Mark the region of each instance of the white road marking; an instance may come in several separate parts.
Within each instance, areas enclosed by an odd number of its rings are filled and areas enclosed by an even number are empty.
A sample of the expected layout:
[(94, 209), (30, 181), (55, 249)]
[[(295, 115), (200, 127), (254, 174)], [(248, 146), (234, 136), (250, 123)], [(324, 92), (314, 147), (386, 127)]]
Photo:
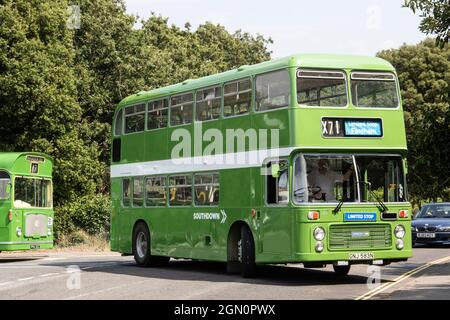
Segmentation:
[(380, 293), (405, 280), (413, 275), (418, 273), (432, 266), (450, 261), (450, 256), (448, 256), (428, 263), (407, 272), (396, 278), (390, 282), (380, 286), (356, 298), (355, 300), (367, 300)]
[(92, 295), (99, 294), (110, 291), (118, 289), (129, 286), (132, 287), (135, 285), (141, 284), (143, 282), (141, 281), (137, 281), (139, 282), (129, 283), (117, 286), (104, 289), (90, 292), (87, 293), (74, 296), (65, 298), (61, 300), (69, 300), (76, 299), (89, 296)]
[(47, 277), (62, 274), (60, 273), (49, 273), (45, 274), (39, 275), (39, 277)]
[(35, 277), (29, 277), (27, 278), (21, 278), (16, 281), (20, 281), (19, 282), (31, 280), (37, 278)]
[(68, 258), (45, 258), (40, 260), (41, 261), (51, 261), (60, 260), (64, 260)]
[(15, 283), (12, 281), (7, 281), (9, 282), (0, 283), (0, 286), (4, 286)]

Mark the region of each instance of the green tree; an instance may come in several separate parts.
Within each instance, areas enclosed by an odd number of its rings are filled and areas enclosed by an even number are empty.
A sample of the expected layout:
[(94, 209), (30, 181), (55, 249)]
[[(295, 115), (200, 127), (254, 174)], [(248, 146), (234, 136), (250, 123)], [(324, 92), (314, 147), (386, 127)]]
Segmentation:
[(419, 12), (421, 17), (423, 18), (419, 27), (421, 31), (429, 35), (433, 34), (437, 36), (436, 41), (441, 47), (450, 41), (450, 0), (405, 0), (404, 6), (412, 9), (414, 13)]
[[(272, 41), (259, 35), (255, 36), (239, 31), (231, 34), (222, 26), (206, 22), (193, 32), (188, 22), (184, 29), (168, 24), (168, 19), (153, 14), (147, 19), (142, 21), (142, 28), (136, 28), (137, 17), (126, 14), (124, 0), (0, 0), (0, 151), (19, 151), (30, 150), (48, 153), (54, 157), (54, 195), (56, 220), (60, 226), (57, 233), (73, 231), (79, 227), (94, 233), (98, 225), (107, 226), (108, 209), (110, 136), (112, 116), (118, 102), (130, 94), (229, 69), (242, 65), (260, 62), (271, 58), (266, 46)], [(70, 20), (68, 7), (73, 4), (80, 6), (81, 24), (79, 28), (73, 28), (68, 24)], [(86, 214), (86, 209), (99, 219), (90, 221), (91, 214)]]
[(270, 53), (266, 47), (273, 41), (265, 38), (261, 35), (253, 36), (247, 33), (240, 31), (231, 34), (221, 25), (208, 22), (199, 26), (197, 30), (192, 31), (188, 22), (184, 30), (174, 25), (169, 26), (167, 18), (152, 14), (148, 19), (142, 21), (142, 29), (137, 31), (139, 35), (139, 42), (143, 44), (143, 53), (155, 55), (157, 63), (155, 64), (153, 59), (146, 57), (147, 67), (145, 74), (153, 73), (156, 77), (147, 77), (145, 84), (149, 89), (175, 83), (191, 78), (195, 78), (221, 72), (247, 64), (259, 63), (270, 59)]
[(38, 138), (52, 139), (63, 135), (74, 128), (75, 123), (80, 120), (81, 110), (76, 100), (76, 78), (73, 69), (73, 61), (75, 54), (71, 44), (72, 40), (72, 33), (65, 28), (66, 16), (66, 10), (65, 1), (56, 1), (57, 5), (50, 1), (6, 1), (0, 7), (0, 120), (0, 134), (2, 138), (0, 142), (3, 146), (12, 146), (14, 150), (28, 148), (32, 140)]
[(3, 1), (0, 6), (0, 82), (0, 151), (20, 151), (29, 150), (46, 152), (54, 157), (55, 205), (61, 205), (77, 197), (90, 193), (94, 193), (100, 188), (104, 167), (98, 159), (100, 150), (98, 143), (87, 138), (93, 134), (86, 135), (82, 119), (83, 111), (79, 103), (77, 69), (75, 61), (76, 52), (73, 46), (74, 32), (67, 27), (68, 14), (67, 10), (68, 2), (63, 0), (55, 1)]
[(393, 63), (398, 73), (405, 112), (405, 118), (409, 152), (408, 160), (409, 164), (409, 185), (410, 193), (416, 202), (422, 199), (430, 199), (435, 201), (440, 198), (446, 201), (450, 201), (450, 66), (450, 48), (448, 44), (441, 48), (435, 46), (431, 38), (416, 45), (405, 45), (398, 49), (382, 51), (377, 55)]

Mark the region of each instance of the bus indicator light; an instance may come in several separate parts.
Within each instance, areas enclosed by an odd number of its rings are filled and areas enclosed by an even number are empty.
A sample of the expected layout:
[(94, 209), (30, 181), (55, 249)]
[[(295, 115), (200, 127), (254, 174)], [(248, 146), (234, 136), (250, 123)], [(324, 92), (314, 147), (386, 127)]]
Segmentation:
[(399, 213), (399, 217), (402, 218), (408, 218), (408, 210), (400, 210)]
[(254, 218), (256, 217), (257, 213), (255, 209), (252, 209), (250, 215), (251, 213), (251, 217)]
[(12, 210), (10, 209), (8, 212), (8, 218), (9, 222), (12, 222), (13, 218)]
[(320, 253), (323, 252), (324, 248), (324, 246), (322, 242), (317, 242), (315, 248), (316, 252)]
[(308, 219), (311, 220), (318, 220), (320, 216), (319, 212), (317, 211), (312, 211), (308, 212)]

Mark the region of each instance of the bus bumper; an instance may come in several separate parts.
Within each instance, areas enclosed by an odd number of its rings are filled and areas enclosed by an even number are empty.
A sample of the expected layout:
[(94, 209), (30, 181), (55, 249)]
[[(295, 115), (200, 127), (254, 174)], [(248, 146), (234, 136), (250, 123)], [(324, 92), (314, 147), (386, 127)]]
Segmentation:
[(412, 249), (396, 250), (389, 249), (391, 250), (365, 250), (357, 251), (337, 252), (315, 253), (299, 253), (295, 254), (295, 258), (296, 262), (306, 264), (304, 265), (313, 264), (337, 264), (342, 263), (347, 264), (374, 264), (385, 265), (392, 262), (407, 261), (407, 259), (412, 257)]
[(30, 241), (4, 242), (0, 242), (0, 251), (5, 251), (26, 250), (50, 249), (54, 248), (53, 247), (53, 241), (51, 240), (46, 240), (44, 241)]

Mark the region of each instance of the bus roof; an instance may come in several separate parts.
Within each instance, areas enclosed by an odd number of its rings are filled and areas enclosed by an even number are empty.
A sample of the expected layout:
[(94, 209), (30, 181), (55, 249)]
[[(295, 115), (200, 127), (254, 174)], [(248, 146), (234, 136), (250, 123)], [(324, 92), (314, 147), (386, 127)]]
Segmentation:
[(33, 152), (0, 152), (0, 169), (7, 170), (11, 170), (18, 158), (24, 155), (29, 155), (42, 157), (53, 162), (53, 160), (50, 156), (43, 153)]
[(231, 81), (254, 74), (267, 72), (282, 68), (295, 67), (315, 68), (336, 69), (365, 70), (369, 71), (373, 70), (388, 71), (395, 72), (394, 67), (387, 61), (380, 58), (367, 56), (342, 55), (330, 54), (297, 54), (286, 57), (272, 60), (253, 65), (245, 65), (235, 69), (220, 73), (196, 79), (189, 79), (176, 84), (148, 91), (143, 91), (123, 99), (117, 106), (119, 108), (125, 105), (137, 103), (185, 91), (190, 91), (199, 88), (215, 85), (224, 82)]

